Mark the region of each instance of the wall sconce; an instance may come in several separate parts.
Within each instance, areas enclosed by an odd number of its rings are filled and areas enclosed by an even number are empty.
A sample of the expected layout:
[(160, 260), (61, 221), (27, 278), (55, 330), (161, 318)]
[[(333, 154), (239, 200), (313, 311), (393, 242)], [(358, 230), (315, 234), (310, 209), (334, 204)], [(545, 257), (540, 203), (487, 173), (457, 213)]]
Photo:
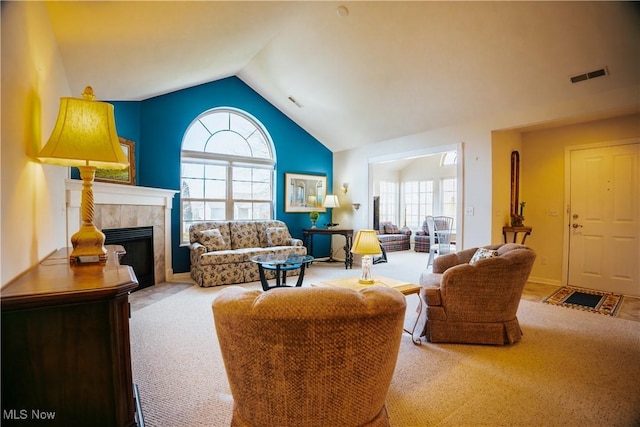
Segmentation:
[(352, 205), (355, 211), (358, 211), (361, 205), (360, 203), (353, 203)]
[(348, 193), (349, 183), (345, 182), (342, 185), (342, 190), (345, 195)]

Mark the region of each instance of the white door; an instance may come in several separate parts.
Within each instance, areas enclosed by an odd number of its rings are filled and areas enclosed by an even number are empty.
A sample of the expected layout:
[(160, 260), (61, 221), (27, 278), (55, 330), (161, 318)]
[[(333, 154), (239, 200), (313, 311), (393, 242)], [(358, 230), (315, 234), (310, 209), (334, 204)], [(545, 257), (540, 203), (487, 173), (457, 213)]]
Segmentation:
[(640, 296), (640, 227), (639, 223), (640, 207), (639, 189), (640, 185), (640, 143), (596, 148), (575, 150), (571, 151), (570, 166), (569, 249), (568, 285), (632, 295)]

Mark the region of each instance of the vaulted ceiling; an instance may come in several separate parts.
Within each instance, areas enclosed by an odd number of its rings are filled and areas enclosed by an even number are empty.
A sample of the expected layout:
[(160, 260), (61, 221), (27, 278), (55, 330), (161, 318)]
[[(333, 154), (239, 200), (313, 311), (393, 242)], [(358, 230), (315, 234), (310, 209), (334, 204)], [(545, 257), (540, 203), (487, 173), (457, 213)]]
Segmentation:
[[(333, 151), (341, 150), (514, 111), (524, 111), (639, 85), (640, 76), (640, 14), (637, 2), (498, 2), (366, 1), (344, 2), (322, 1), (203, 1), (67, 2), (48, 2), (50, 16), (71, 89), (79, 95), (87, 84), (93, 86), (98, 98), (110, 100), (138, 100), (235, 75)], [(569, 76), (607, 67), (608, 76), (572, 84)]]

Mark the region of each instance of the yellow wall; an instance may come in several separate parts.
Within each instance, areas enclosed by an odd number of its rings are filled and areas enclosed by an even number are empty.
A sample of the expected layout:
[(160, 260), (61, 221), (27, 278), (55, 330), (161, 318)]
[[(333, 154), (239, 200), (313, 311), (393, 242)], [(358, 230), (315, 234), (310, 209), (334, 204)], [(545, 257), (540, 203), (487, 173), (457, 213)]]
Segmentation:
[[(565, 147), (600, 142), (623, 140), (640, 137), (640, 113), (609, 119), (526, 133), (522, 134), (521, 165), (521, 200), (527, 201), (524, 212), (525, 224), (533, 227), (532, 235), (527, 238), (527, 243), (536, 250), (538, 256), (531, 275), (532, 279), (545, 283), (560, 284), (562, 280), (564, 217), (567, 202), (565, 198)], [(555, 209), (557, 216), (552, 215)]]
[[(520, 131), (498, 131), (492, 132), (492, 186), (493, 190), (492, 195), (492, 227), (491, 243), (499, 243), (503, 241), (502, 231), (502, 227), (510, 223), (511, 197), (511, 154), (514, 150), (520, 152), (522, 147), (522, 139)], [(519, 200), (524, 200), (521, 196)]]
[(58, 248), (64, 246), (66, 240), (64, 182), (68, 168), (41, 165), (35, 158), (40, 148), (49, 136), (56, 118), (60, 97), (71, 95), (65, 73), (53, 35), (45, 2), (2, 2), (2, 87), (1, 172), (0, 217), (1, 230), (0, 263), (0, 274), (2, 286)]

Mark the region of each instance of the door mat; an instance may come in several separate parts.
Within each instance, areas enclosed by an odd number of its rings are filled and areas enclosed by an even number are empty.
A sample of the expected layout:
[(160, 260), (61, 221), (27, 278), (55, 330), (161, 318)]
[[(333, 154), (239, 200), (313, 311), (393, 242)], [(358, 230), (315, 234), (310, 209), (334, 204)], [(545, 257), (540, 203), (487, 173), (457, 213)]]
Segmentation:
[(568, 286), (564, 286), (542, 301), (544, 303), (566, 307), (596, 313), (612, 316), (616, 316), (622, 302), (623, 296), (619, 294)]

